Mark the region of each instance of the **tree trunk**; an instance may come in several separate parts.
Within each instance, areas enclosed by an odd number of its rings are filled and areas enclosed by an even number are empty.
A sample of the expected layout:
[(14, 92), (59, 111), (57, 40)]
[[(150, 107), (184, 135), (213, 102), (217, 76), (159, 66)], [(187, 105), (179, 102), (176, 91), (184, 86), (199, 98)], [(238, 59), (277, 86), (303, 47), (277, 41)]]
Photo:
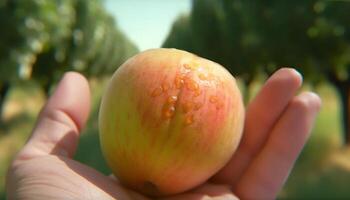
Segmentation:
[(250, 101), (251, 99), (250, 100), (251, 96), (251, 87), (253, 80), (253, 78), (248, 78), (250, 79), (243, 79), (244, 87), (243, 96), (243, 100), (246, 106)]
[(6, 82), (1, 82), (0, 85), (0, 124), (2, 124), (3, 120), (3, 111), (6, 97), (9, 91), (10, 87), (10, 83), (5, 81)]
[[(339, 79), (336, 74), (332, 71), (327, 71), (326, 75), (327, 75), (328, 80), (333, 84), (339, 93), (341, 102), (341, 107), (340, 107), (342, 119), (343, 131), (343, 140), (345, 145), (350, 146), (350, 79), (342, 80)], [(348, 74), (350, 75), (350, 67), (349, 70)]]
[(342, 105), (341, 110), (342, 114), (344, 139), (346, 145), (350, 145), (350, 83), (345, 83), (338, 87), (337, 86), (338, 92), (339, 90)]
[(47, 81), (43, 84), (43, 88), (46, 99), (51, 95), (51, 91), (54, 81), (54, 79), (52, 75), (49, 75)]

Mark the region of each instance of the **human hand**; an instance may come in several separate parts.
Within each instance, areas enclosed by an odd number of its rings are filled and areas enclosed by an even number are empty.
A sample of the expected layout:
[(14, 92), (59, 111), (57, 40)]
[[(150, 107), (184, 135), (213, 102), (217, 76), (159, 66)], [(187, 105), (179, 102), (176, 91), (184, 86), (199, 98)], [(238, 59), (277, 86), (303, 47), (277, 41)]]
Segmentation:
[[(296, 91), (301, 85), (301, 76), (292, 69), (282, 69), (272, 75), (255, 98), (247, 108), (245, 127), (243, 137), (239, 148), (227, 165), (212, 178), (200, 186), (190, 191), (170, 197), (164, 198), (168, 200), (183, 199), (189, 200), (214, 199), (271, 199), (275, 198), (285, 181), (297, 157), (308, 137), (321, 103), (319, 98), (314, 93), (305, 93), (295, 96)], [(41, 112), (36, 125), (29, 140), (16, 156), (8, 172), (6, 188), (8, 199), (97, 199), (144, 200), (148, 198), (123, 186), (113, 177), (104, 175), (95, 170), (72, 159), (78, 144), (79, 133), (84, 126), (89, 113), (90, 103), (90, 93), (88, 83), (85, 78), (78, 74), (70, 72), (65, 75)]]

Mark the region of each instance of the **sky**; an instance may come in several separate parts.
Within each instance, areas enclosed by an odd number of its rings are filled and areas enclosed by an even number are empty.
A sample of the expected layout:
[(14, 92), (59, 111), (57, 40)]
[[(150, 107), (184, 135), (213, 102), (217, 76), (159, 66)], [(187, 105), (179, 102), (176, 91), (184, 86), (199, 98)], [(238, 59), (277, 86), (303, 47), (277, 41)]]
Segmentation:
[(155, 48), (160, 47), (167, 36), (173, 23), (179, 14), (190, 13), (191, 5), (191, 0), (105, 0), (104, 4), (107, 9), (116, 19), (119, 28), (138, 46), (140, 50), (145, 50), (151, 48)]

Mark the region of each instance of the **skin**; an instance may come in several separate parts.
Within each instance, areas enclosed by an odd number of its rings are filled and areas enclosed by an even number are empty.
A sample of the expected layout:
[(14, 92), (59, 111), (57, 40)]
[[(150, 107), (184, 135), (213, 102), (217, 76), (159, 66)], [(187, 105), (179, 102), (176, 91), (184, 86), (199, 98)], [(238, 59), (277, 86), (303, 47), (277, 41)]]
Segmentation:
[[(242, 141), (235, 154), (226, 166), (209, 181), (190, 191), (162, 199), (173, 200), (196, 200), (213, 199), (217, 200), (242, 199), (274, 199), (284, 184), (301, 150), (308, 138), (321, 104), (320, 98), (314, 93), (306, 92), (296, 95), (297, 90), (301, 85), (301, 77), (295, 70), (283, 68), (279, 70), (268, 79), (257, 95), (251, 102), (247, 109), (245, 126)], [(6, 182), (6, 191), (9, 199), (98, 199), (143, 200), (148, 198), (122, 185), (113, 177), (104, 175), (95, 170), (72, 159), (78, 143), (79, 133), (84, 126), (89, 113), (90, 103), (90, 96), (88, 83), (84, 77), (79, 74), (71, 72), (65, 75), (39, 115), (37, 123), (30, 138), (14, 159), (8, 171)]]
[(226, 164), (239, 144), (242, 132), (244, 120), (244, 108), (241, 95), (235, 80), (227, 70), (218, 64), (185, 51), (174, 49), (153, 49), (141, 53), (126, 61), (114, 74), (102, 99), (99, 115), (100, 136), (102, 151), (111, 169), (121, 182), (142, 193), (154, 196), (163, 196), (179, 193), (199, 185), (204, 182)]

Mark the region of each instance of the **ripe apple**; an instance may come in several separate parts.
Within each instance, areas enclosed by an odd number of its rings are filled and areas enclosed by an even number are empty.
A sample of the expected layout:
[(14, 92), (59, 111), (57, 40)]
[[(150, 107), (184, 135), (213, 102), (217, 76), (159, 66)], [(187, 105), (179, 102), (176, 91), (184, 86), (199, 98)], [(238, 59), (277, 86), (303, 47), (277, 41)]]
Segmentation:
[(238, 146), (242, 133), (244, 117), (244, 108), (241, 95), (234, 78), (227, 70), (218, 64), (185, 51), (174, 49), (153, 49), (141, 53), (129, 59), (114, 73), (102, 99), (99, 116), (100, 139), (102, 151), (107, 162), (113, 172), (120, 181), (127, 186), (142, 193), (153, 196), (163, 196), (182, 192), (192, 188), (204, 182), (224, 166), (229, 160)]

